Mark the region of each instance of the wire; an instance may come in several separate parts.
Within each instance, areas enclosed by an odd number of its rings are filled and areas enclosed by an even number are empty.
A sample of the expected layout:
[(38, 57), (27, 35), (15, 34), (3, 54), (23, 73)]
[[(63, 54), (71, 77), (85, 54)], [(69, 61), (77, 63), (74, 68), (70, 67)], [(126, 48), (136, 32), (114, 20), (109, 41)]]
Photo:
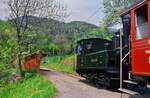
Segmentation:
[(87, 22), (89, 20), (99, 12), (101, 8), (98, 8), (95, 12), (90, 15), (86, 20)]

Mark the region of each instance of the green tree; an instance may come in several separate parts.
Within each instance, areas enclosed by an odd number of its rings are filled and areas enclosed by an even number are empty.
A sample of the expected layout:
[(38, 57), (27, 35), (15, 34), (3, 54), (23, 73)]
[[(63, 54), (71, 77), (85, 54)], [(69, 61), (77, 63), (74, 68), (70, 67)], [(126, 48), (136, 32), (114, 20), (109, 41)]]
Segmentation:
[[(11, 22), (16, 30), (16, 41), (18, 45), (18, 51), (17, 56), (19, 69), (22, 76), (23, 76), (22, 63), (22, 53), (24, 53), (24, 49), (22, 49), (24, 45), (24, 36), (22, 35), (26, 35), (25, 32), (26, 34), (29, 24), (28, 17), (31, 16), (46, 17), (50, 17), (54, 19), (56, 19), (63, 20), (65, 16), (65, 7), (63, 6), (55, 0), (23, 0), (9, 0), (8, 4), (10, 9), (10, 16)], [(31, 33), (30, 35), (32, 35)], [(28, 39), (27, 37), (26, 39)]]
[(59, 48), (56, 44), (52, 43), (48, 44), (44, 47), (50, 52), (50, 55), (54, 55), (52, 56), (56, 55), (56, 54), (59, 50)]
[(107, 28), (103, 27), (100, 27), (100, 28), (89, 33), (88, 38), (92, 38), (90, 37), (94, 38), (97, 37), (95, 38), (100, 38), (104, 39), (111, 40), (112, 36), (112, 32), (110, 32)]
[(4, 21), (0, 21), (0, 82), (5, 81), (7, 81), (10, 75), (14, 74), (16, 72), (13, 70), (16, 70), (16, 63), (15, 59), (17, 51), (16, 52), (17, 46), (17, 44), (15, 38), (15, 34), (14, 30), (15, 31), (13, 27), (9, 23)]
[(120, 15), (121, 11), (122, 11), (127, 8), (133, 5), (137, 0), (103, 0), (104, 10), (105, 14), (104, 21), (103, 25), (108, 26), (114, 24), (121, 23)]

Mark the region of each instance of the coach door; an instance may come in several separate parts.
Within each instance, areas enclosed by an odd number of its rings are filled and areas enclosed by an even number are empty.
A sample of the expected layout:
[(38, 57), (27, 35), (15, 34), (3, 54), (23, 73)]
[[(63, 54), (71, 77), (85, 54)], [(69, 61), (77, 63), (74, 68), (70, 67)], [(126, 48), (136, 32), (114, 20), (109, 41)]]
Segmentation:
[(132, 71), (134, 75), (145, 76), (150, 76), (150, 0), (149, 2), (144, 4), (140, 5), (131, 11), (131, 38), (132, 40), (131, 39), (132, 53)]

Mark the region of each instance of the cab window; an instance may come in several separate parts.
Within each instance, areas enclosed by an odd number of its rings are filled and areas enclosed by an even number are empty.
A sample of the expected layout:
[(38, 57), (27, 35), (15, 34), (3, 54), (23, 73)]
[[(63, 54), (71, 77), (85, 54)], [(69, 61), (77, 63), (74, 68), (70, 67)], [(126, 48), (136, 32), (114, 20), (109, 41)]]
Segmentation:
[(145, 5), (136, 10), (136, 38), (137, 40), (146, 38), (147, 36), (148, 38), (148, 9), (147, 5)]

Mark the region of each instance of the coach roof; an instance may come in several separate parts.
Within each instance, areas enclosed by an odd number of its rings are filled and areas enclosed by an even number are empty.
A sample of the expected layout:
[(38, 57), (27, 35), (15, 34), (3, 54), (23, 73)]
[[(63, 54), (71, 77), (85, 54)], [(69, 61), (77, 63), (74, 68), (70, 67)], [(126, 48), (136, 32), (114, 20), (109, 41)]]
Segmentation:
[(129, 13), (130, 13), (130, 11), (144, 4), (147, 4), (145, 3), (149, 0), (137, 0), (135, 4), (130, 7), (129, 7), (122, 11), (120, 16), (123, 16)]

